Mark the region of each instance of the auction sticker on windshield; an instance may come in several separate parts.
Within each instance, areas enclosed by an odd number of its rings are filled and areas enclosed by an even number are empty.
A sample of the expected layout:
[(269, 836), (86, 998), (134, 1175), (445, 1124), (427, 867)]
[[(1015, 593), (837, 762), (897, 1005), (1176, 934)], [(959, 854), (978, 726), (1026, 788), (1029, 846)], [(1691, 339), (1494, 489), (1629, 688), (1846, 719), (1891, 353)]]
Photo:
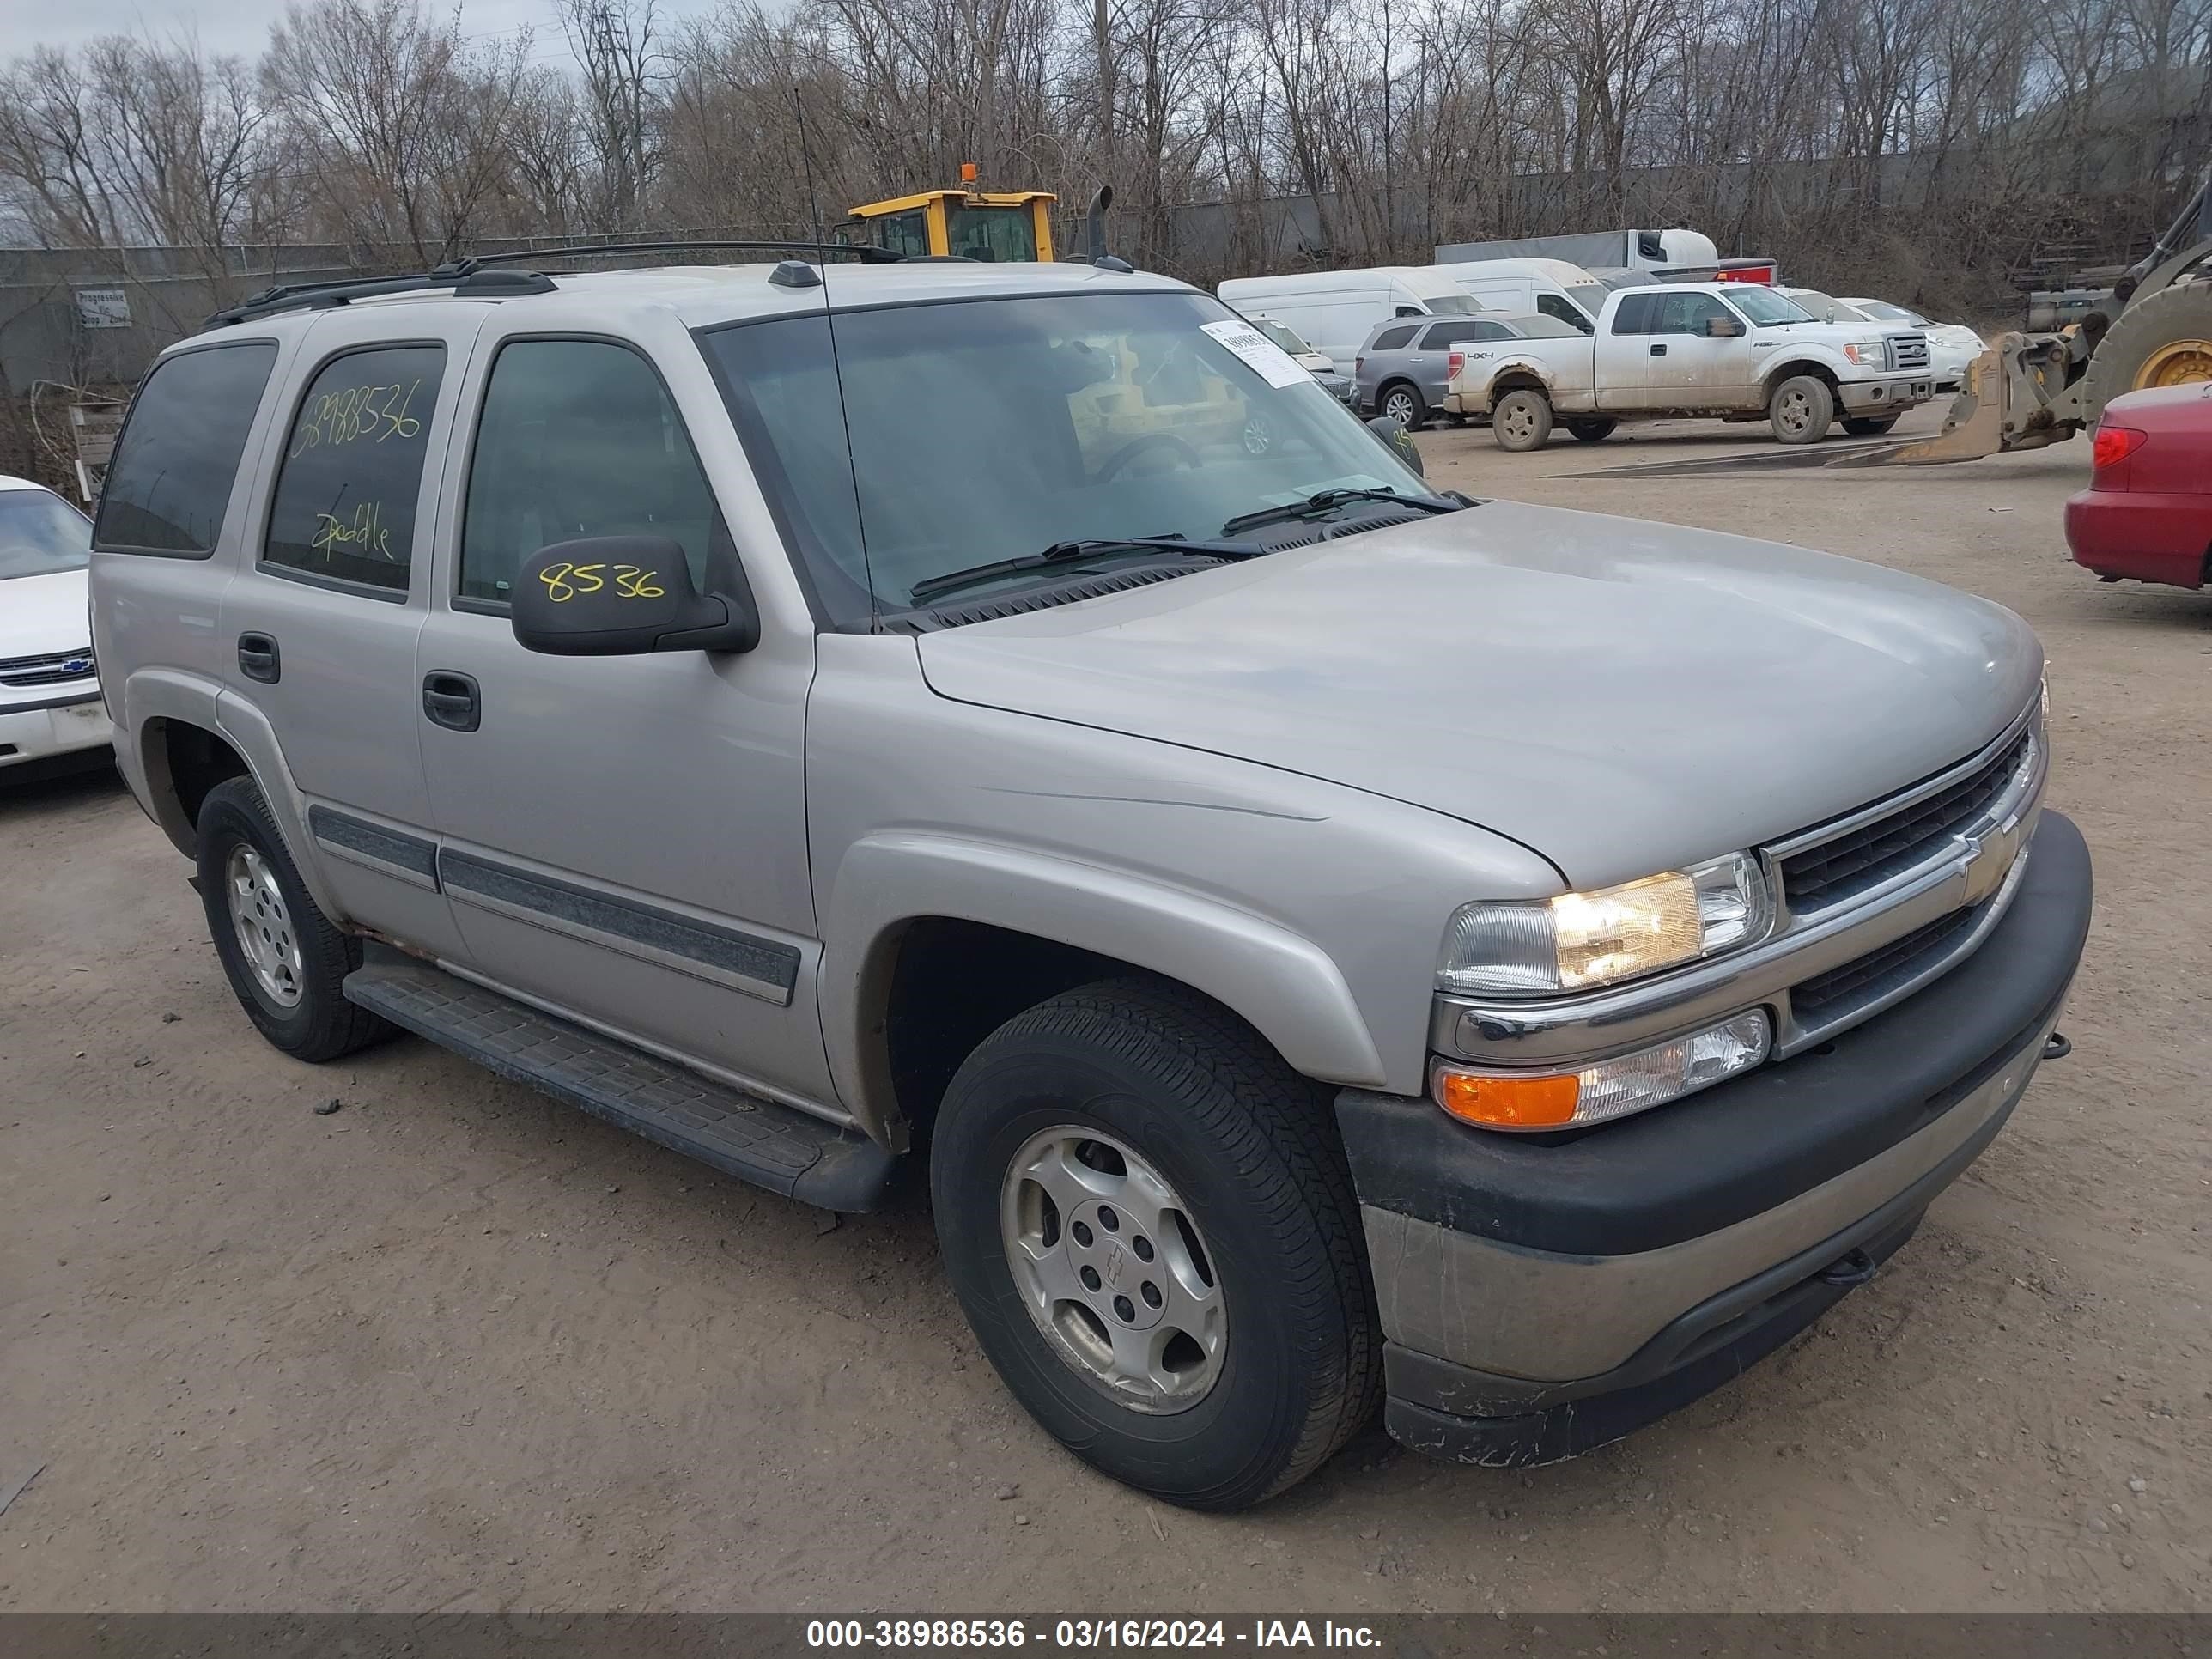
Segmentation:
[(1204, 323), (1200, 327), (1260, 374), (1272, 386), (1285, 387), (1311, 380), (1311, 375), (1279, 347), (1248, 323), (1232, 319)]

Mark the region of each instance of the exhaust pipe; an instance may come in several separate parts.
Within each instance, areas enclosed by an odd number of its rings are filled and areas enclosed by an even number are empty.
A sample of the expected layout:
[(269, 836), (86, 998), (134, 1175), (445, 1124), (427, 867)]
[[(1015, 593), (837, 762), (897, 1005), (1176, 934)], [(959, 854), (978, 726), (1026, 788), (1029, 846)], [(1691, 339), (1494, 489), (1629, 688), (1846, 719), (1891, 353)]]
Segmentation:
[(1087, 219), (1088, 262), (1095, 267), (1121, 273), (1131, 272), (1135, 268), (1125, 260), (1107, 252), (1105, 246), (1104, 217), (1115, 198), (1111, 185), (1101, 185), (1089, 206)]
[(1086, 225), (1087, 229), (1088, 262), (1097, 266), (1107, 258), (1104, 222), (1105, 216), (1115, 198), (1112, 185), (1101, 184), (1088, 207)]

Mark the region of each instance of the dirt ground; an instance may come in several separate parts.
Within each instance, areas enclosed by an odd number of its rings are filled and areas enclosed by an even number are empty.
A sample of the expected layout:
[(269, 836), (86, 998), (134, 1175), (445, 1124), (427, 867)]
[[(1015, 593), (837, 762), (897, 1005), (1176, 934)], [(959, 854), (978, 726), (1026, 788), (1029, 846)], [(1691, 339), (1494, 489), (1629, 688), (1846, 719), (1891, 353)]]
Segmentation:
[(2087, 445), (1918, 473), (1692, 468), (1731, 453), (1784, 460), (1760, 429), (1671, 425), (1516, 458), (1473, 430), (1426, 435), (1432, 481), (1492, 494), (1759, 535), (1881, 561), (1992, 597), (2028, 617), (2050, 651), (2059, 806), (2079, 819), (2099, 860), (2100, 911), (2064, 1027), (2075, 1043), (1889, 1269), (1753, 1374), (1614, 1449), (1524, 1476), (1431, 1466), (1371, 1431), (1316, 1478), (1255, 1515), (1210, 1519), (1161, 1507), (1090, 1474), (1033, 1428), (972, 1348), (919, 1211), (835, 1226), (410, 1041), (316, 1072), (259, 1042), (222, 983), (184, 865), (111, 778), (0, 791), (0, 1486), (44, 1468), (0, 1521), (0, 1610), (750, 1610), (919, 1613), (1784, 1609), (2195, 1610), (2212, 1602), (2212, 1137), (2207, 1128), (2212, 926), (2201, 882), (2212, 782), (2212, 594), (2101, 586), (2065, 561), (2058, 507), (2086, 476)]

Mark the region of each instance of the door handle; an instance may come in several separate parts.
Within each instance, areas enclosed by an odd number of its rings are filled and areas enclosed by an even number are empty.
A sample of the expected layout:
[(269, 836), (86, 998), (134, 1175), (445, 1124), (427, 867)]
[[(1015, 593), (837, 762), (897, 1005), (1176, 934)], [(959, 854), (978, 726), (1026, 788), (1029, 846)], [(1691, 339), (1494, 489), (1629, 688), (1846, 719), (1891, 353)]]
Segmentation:
[(274, 636), (264, 633), (249, 631), (240, 635), (237, 643), (237, 659), (240, 672), (248, 678), (262, 683), (275, 684), (281, 678), (281, 653)]
[(473, 732), (480, 728), (481, 702), (478, 684), (472, 677), (451, 671), (434, 671), (427, 675), (423, 683), (422, 700), (425, 714), (434, 723), (458, 732)]
[(1663, 356), (1668, 354), (1668, 347), (1662, 343), (1655, 343), (1650, 346), (1649, 354), (1652, 356)]

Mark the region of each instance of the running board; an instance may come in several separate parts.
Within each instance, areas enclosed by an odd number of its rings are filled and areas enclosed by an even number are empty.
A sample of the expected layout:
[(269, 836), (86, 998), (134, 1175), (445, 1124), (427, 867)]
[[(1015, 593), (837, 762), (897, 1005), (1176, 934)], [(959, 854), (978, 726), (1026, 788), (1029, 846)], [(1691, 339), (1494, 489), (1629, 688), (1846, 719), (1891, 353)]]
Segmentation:
[(343, 988), (347, 1000), (510, 1079), (526, 1084), (593, 1115), (766, 1189), (827, 1210), (857, 1212), (874, 1210), (884, 1201), (901, 1160), (864, 1135), (724, 1084), (472, 983), (384, 945), (370, 944), (365, 965), (347, 976)]

